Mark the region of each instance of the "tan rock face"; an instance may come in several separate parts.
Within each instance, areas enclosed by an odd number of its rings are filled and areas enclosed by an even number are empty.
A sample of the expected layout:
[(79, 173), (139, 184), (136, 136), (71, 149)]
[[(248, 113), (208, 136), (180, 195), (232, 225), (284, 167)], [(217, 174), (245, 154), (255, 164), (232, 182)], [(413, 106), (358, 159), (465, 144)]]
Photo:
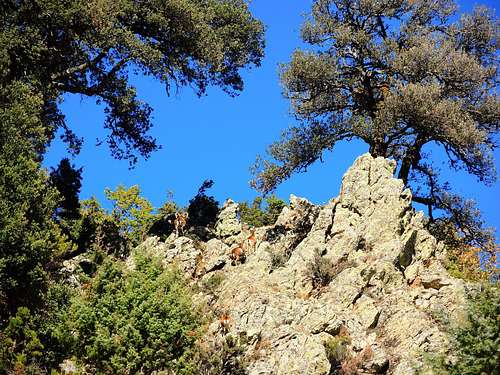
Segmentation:
[(208, 334), (220, 338), (224, 335), (246, 335), (249, 374), (317, 375), (332, 374), (335, 366), (348, 367), (361, 374), (413, 374), (422, 361), (422, 353), (446, 350), (448, 340), (433, 317), (440, 312), (461, 314), (464, 304), (464, 283), (449, 276), (438, 259), (443, 247), (424, 228), (424, 215), (415, 212), (411, 205), (411, 192), (394, 176), (395, 162), (365, 154), (359, 157), (343, 178), (340, 196), (321, 207), (292, 195), (290, 207), (285, 208), (274, 226), (258, 228), (255, 234), (258, 241), (252, 249), (248, 249), (244, 263), (232, 264), (229, 258), (232, 243), (240, 243), (248, 236), (237, 217), (237, 205), (231, 201), (227, 202), (216, 227), (218, 238), (202, 244), (186, 238), (170, 238), (163, 244), (151, 241), (145, 245), (164, 252), (167, 263), (175, 262), (196, 279), (204, 280), (216, 271), (224, 278), (215, 298), (210, 300), (214, 311), (223, 311), (230, 316), (229, 325), (222, 330), (215, 320)]

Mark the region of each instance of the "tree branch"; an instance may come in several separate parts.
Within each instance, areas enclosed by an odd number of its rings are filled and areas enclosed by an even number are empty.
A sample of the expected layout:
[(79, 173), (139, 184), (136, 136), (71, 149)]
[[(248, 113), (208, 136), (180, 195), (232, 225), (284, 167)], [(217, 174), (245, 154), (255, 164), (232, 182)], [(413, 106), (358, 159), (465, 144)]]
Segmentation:
[(61, 79), (62, 78), (68, 78), (75, 73), (82, 72), (89, 68), (89, 67), (93, 67), (95, 66), (106, 57), (107, 53), (107, 51), (103, 51), (94, 59), (90, 61), (81, 64), (77, 66), (73, 67), (67, 69), (62, 72), (54, 74), (51, 77), (52, 81), (54, 82)]

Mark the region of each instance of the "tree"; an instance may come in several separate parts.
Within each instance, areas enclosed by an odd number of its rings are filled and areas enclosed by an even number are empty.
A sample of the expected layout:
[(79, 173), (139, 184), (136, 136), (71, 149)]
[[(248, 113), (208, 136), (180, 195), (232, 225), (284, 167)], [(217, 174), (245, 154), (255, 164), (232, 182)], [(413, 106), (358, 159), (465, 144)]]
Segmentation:
[(194, 306), (191, 299), (192, 291), (181, 272), (173, 269), (164, 269), (160, 257), (149, 258), (134, 254), (134, 269), (127, 269), (125, 263), (107, 258), (91, 281), (91, 289), (73, 298), (65, 317), (66, 332), (73, 332), (73, 335), (66, 335), (65, 339), (70, 341), (70, 352), (95, 369), (95, 373), (151, 373), (155, 371), (168, 370), (181, 374), (190, 373), (187, 368), (201, 327), (202, 319), (198, 307)]
[(59, 192), (62, 198), (58, 212), (59, 219), (68, 220), (80, 218), (79, 208), (80, 209), (79, 195), (81, 187), (81, 178), (82, 168), (76, 169), (70, 162), (68, 158), (63, 158), (60, 162), (57, 168), (52, 168), (50, 175), (50, 182)]
[(497, 283), (484, 283), (480, 291), (470, 292), (467, 303), (467, 315), (463, 322), (448, 322), (447, 328), (450, 334), (454, 358), (451, 362), (446, 356), (439, 356), (431, 357), (430, 363), (433, 368), (433, 373), (439, 374), (456, 375), (498, 374), (500, 370), (500, 353), (498, 349), (500, 345), (500, 326), (497, 321), (500, 314), (500, 290)]
[[(455, 22), (456, 6), (453, 0), (401, 0), (387, 1), (365, 0), (315, 0), (311, 16), (303, 26), (302, 38), (314, 48), (309, 51), (296, 50), (289, 64), (282, 66), (281, 75), (285, 97), (290, 99), (293, 112), (300, 124), (288, 129), (279, 141), (270, 146), (268, 152), (274, 161), (259, 158), (254, 168), (255, 176), (252, 185), (266, 194), (295, 172), (304, 171), (339, 141), (357, 139), (367, 142), (371, 155), (393, 158), (398, 162), (398, 175), (414, 192), (413, 201), (426, 205), (434, 228), (451, 225), (458, 229), (464, 242), (488, 250), (493, 235), (485, 228), (473, 203), (451, 192), (450, 184), (439, 182), (439, 171), (433, 166), (429, 152), (433, 145), (445, 151), (452, 169), (463, 169), (487, 184), (496, 181), (492, 152), (498, 145), (497, 137), (500, 126), (500, 101), (496, 92), (498, 86), (497, 53), (500, 31), (498, 20), (491, 11), (484, 7), (476, 8), (472, 14), (464, 14)], [(435, 215), (435, 209), (447, 212), (448, 216)]]
[(167, 194), (167, 199), (162, 206), (157, 209), (154, 221), (151, 226), (149, 230), (148, 235), (160, 237), (162, 240), (166, 240), (171, 233), (175, 231), (175, 218), (176, 214), (179, 209), (177, 205), (173, 200), (173, 193), (169, 191)]
[(0, 96), (7, 97), (12, 104), (8, 107), (0, 106), (0, 323), (0, 328), (4, 325), (7, 314), (16, 312), (19, 306), (36, 307), (43, 301), (42, 297), (47, 285), (49, 270), (55, 262), (57, 257), (70, 249), (71, 245), (62, 233), (60, 228), (53, 219), (60, 200), (57, 190), (49, 184), (47, 173), (40, 168), (40, 163), (36, 156), (37, 142), (43, 143), (44, 132), (40, 117), (42, 102), (40, 96), (34, 95), (26, 85), (16, 84), (5, 90), (0, 89)]
[(212, 180), (205, 180), (200, 187), (195, 197), (190, 200), (187, 210), (188, 216), (188, 226), (207, 226), (215, 224), (219, 210), (219, 202), (212, 196), (207, 196), (206, 191), (212, 187), (214, 183)]
[[(110, 131), (107, 142), (114, 156), (136, 162), (138, 155), (145, 157), (158, 148), (154, 139), (147, 134), (151, 126), (151, 108), (137, 98), (136, 90), (128, 81), (129, 72), (153, 77), (164, 84), (168, 93), (173, 86), (177, 88), (188, 85), (194, 88), (202, 96), (208, 85), (218, 86), (230, 94), (235, 94), (243, 88), (243, 82), (239, 72), (241, 68), (259, 64), (263, 55), (263, 25), (251, 15), (245, 0), (150, 0), (146, 1), (124, 0), (54, 0), (28, 1), (7, 0), (0, 2), (0, 88), (20, 83), (27, 85), (32, 92), (40, 96), (43, 110), (40, 115), (45, 137), (38, 150), (42, 153), (58, 131), (62, 129), (62, 139), (67, 142), (71, 151), (78, 152), (82, 141), (72, 132), (58, 106), (65, 93), (86, 95), (106, 104), (106, 118), (104, 126)], [(9, 97), (0, 96), (0, 106), (10, 106)]]
[(127, 189), (121, 185), (114, 191), (107, 189), (104, 191), (107, 199), (113, 202), (113, 208), (111, 215), (114, 219), (120, 229), (120, 234), (132, 244), (137, 245), (144, 239), (154, 221), (155, 217), (153, 213), (154, 208), (151, 203), (140, 195), (140, 189), (137, 184)]
[[(66, 94), (85, 95), (105, 104), (106, 119), (103, 127), (109, 130), (107, 141), (113, 156), (135, 162), (139, 156), (147, 157), (159, 147), (148, 133), (151, 126), (151, 108), (137, 98), (136, 91), (129, 81), (129, 75), (133, 73), (152, 77), (164, 84), (168, 93), (172, 88), (193, 87), (202, 96), (209, 85), (216, 85), (232, 95), (243, 89), (240, 69), (259, 65), (263, 54), (263, 25), (250, 14), (247, 4), (242, 0), (150, 0), (146, 1), (124, 0), (0, 0), (0, 328), (5, 325), (4, 315), (15, 312), (21, 306), (32, 307), (41, 301), (51, 269), (61, 254), (74, 254), (56, 219), (61, 212), (59, 191), (50, 185), (48, 175), (40, 165), (47, 148), (58, 132), (67, 144), (70, 152), (77, 153), (83, 142), (71, 129), (59, 107)], [(111, 244), (115, 239), (115, 223), (106, 215), (99, 217), (86, 216), (74, 223), (82, 226), (71, 231), (81, 233), (78, 239), (78, 251), (89, 245)], [(74, 181), (69, 190), (78, 190), (78, 184)], [(99, 233), (88, 233), (90, 228), (98, 228)], [(113, 235), (108, 237), (106, 228), (112, 228)], [(87, 222), (99, 225), (87, 228)], [(63, 205), (77, 203), (64, 200)]]

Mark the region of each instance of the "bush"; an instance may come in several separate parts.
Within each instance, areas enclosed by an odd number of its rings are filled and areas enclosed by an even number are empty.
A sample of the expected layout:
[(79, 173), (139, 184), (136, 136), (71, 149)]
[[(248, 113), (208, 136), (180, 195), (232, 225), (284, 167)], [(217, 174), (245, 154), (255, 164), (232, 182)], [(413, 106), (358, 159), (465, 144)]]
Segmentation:
[(283, 251), (269, 251), (271, 259), (271, 270), (273, 270), (282, 267), (286, 264), (289, 259), (291, 254), (287, 252)]
[(25, 307), (19, 308), (16, 314), (10, 317), (4, 330), (0, 332), (0, 374), (49, 374), (51, 369), (55, 369), (70, 354), (71, 346), (71, 335), (65, 319), (65, 313), (71, 296), (75, 292), (70, 288), (51, 279), (45, 295), (45, 303), (34, 312)]
[(282, 200), (273, 195), (266, 198), (266, 204), (264, 209), (262, 209), (262, 205), (263, 201), (262, 197), (257, 197), (253, 202), (251, 206), (246, 202), (241, 203), (239, 204), (241, 221), (252, 226), (257, 227), (265, 226), (274, 224), (282, 210), (287, 204)]
[(480, 258), (481, 254), (479, 249), (471, 247), (466, 247), (466, 249), (447, 249), (446, 256), (445, 266), (451, 276), (474, 282), (486, 281), (490, 275), (488, 271), (481, 269)]
[(25, 307), (20, 307), (14, 316), (11, 316), (4, 331), (0, 333), (0, 373), (13, 373), (17, 374), (32, 373), (42, 373), (37, 363), (43, 354), (42, 352), (44, 348), (37, 334), (34, 319), (29, 309)]
[(434, 368), (435, 372), (440, 374), (459, 375), (496, 374), (500, 373), (500, 326), (499, 322), (500, 312), (500, 290), (497, 283), (493, 285), (486, 285), (482, 291), (473, 293), (469, 296), (467, 321), (463, 324), (456, 328), (449, 328), (453, 346), (452, 351), (455, 357), (451, 362), (448, 357), (441, 356), (430, 358), (430, 365)]
[[(77, 234), (78, 253), (82, 253), (94, 250), (103, 251), (107, 254), (111, 254), (120, 257), (125, 257), (128, 253), (130, 246), (122, 232), (122, 226), (116, 218), (106, 212), (94, 197), (81, 203), (81, 216), (79, 220), (75, 222), (75, 226), (74, 230)], [(78, 254), (70, 254), (73, 256)]]
[(342, 363), (350, 358), (350, 353), (348, 347), (350, 341), (348, 337), (344, 336), (336, 336), (329, 340), (324, 343), (325, 350), (327, 358), (331, 366), (329, 374), (331, 375), (340, 374), (341, 372)]
[(148, 232), (148, 235), (157, 236), (164, 241), (175, 229), (174, 222), (176, 213), (178, 209), (177, 205), (172, 201), (168, 199), (157, 211), (154, 221), (151, 226)]
[(196, 364), (196, 374), (217, 375), (244, 375), (248, 374), (246, 367), (247, 364), (244, 358), (244, 345), (246, 342), (246, 337), (242, 337), (236, 338), (228, 334), (221, 342), (212, 342), (206, 343), (203, 349), (197, 351), (194, 361)]
[(190, 291), (184, 278), (178, 271), (162, 269), (159, 259), (150, 259), (135, 255), (135, 270), (127, 270), (123, 262), (107, 259), (91, 281), (90, 288), (82, 294), (74, 298), (66, 318), (69, 331), (76, 333), (72, 342), (73, 353), (97, 373), (149, 373), (155, 370), (170, 369), (182, 373), (189, 373), (189, 362), (201, 321), (200, 316), (192, 305)]
[(317, 250), (313, 259), (308, 265), (308, 271), (313, 284), (313, 288), (318, 288), (326, 286), (338, 275), (344, 270), (348, 268), (353, 266), (353, 263), (349, 261), (346, 256), (342, 257), (337, 263), (333, 263), (330, 259), (323, 257), (321, 252)]
[[(351, 353), (349, 346), (351, 344), (351, 340), (347, 332), (341, 333), (337, 336), (332, 338), (324, 343), (326, 354), (330, 364), (331, 365), (329, 375), (356, 375), (360, 373), (359, 370), (363, 365), (373, 357), (373, 352), (371, 346), (368, 344), (364, 349), (357, 353)], [(379, 373), (386, 373), (387, 369), (383, 370)]]
[(218, 288), (220, 287), (224, 280), (224, 275), (221, 273), (215, 273), (208, 278), (202, 281), (201, 286), (203, 293), (215, 295), (216, 293)]

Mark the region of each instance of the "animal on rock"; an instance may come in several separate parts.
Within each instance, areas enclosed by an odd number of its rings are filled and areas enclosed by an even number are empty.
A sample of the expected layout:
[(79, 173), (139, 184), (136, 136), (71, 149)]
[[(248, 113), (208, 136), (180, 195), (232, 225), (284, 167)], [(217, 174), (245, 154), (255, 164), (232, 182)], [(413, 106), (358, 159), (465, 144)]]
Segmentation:
[(250, 229), (250, 233), (246, 238), (248, 245), (248, 249), (255, 250), (257, 241), (255, 233), (255, 228), (251, 228), (253, 229)]
[(229, 330), (231, 323), (232, 320), (229, 314), (226, 312), (227, 313), (223, 313), (219, 318), (219, 325), (221, 330), (223, 334), (227, 334), (229, 331)]
[(230, 257), (232, 261), (232, 264), (235, 265), (240, 263), (244, 263), (246, 259), (246, 253), (243, 244), (240, 244), (236, 247), (235, 247), (231, 250)]
[(178, 238), (180, 233), (184, 234), (184, 231), (187, 224), (188, 218), (188, 213), (186, 212), (177, 212), (175, 215), (174, 224), (176, 235)]

